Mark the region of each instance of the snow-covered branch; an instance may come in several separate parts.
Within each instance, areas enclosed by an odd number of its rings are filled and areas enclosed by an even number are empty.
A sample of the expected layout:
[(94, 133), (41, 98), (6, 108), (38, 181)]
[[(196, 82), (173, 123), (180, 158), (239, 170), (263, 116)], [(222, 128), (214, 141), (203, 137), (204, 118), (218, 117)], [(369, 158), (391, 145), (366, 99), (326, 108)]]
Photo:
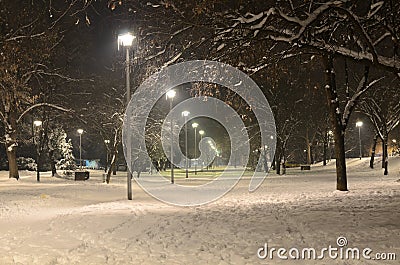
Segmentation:
[[(353, 108), (355, 107), (356, 103), (363, 94), (371, 87), (378, 82), (384, 78), (377, 79), (371, 82), (367, 85), (367, 79), (365, 75), (364, 75), (360, 81), (357, 88), (355, 92), (350, 99), (351, 100), (348, 100), (343, 113), (342, 122), (343, 126), (346, 126)], [(369, 73), (365, 74), (368, 75), (368, 74)]]
[(18, 123), (22, 120), (25, 115), (31, 111), (37, 108), (43, 107), (47, 107), (51, 108), (65, 112), (72, 112), (72, 110), (64, 108), (60, 106), (48, 103), (39, 103), (31, 106), (21, 113), (22, 114), (18, 117), (17, 122)]
[(26, 38), (33, 38), (43, 36), (45, 35), (45, 32), (43, 32), (39, 33), (30, 35), (21, 35), (13, 37), (11, 37), (4, 40), (7, 42), (14, 41)]
[[(350, 0), (337, 0), (324, 3), (311, 2), (308, 11), (304, 10), (304, 6), (299, 7), (295, 12), (284, 10), (278, 3), (262, 12), (255, 14), (248, 13), (244, 16), (237, 17), (232, 19), (234, 23), (229, 29), (229, 35), (233, 32), (232, 28), (236, 28), (241, 32), (239, 25), (245, 26), (254, 32), (253, 36), (257, 36), (260, 32), (264, 33), (263, 38), (271, 39), (276, 42), (283, 42), (293, 47), (303, 47), (312, 48), (324, 53), (334, 54), (358, 61), (363, 61), (369, 64), (374, 64), (395, 73), (400, 73), (400, 60), (391, 56), (380, 54), (377, 51), (376, 46), (389, 37), (393, 45), (398, 45), (398, 37), (390, 24), (382, 22), (381, 18), (382, 14), (377, 14), (382, 8), (384, 2), (382, 1), (371, 5), (368, 15), (359, 16), (355, 11), (348, 6), (352, 6)], [(348, 31), (348, 36), (343, 36), (343, 39), (334, 37), (339, 28)], [(382, 29), (382, 31), (375, 30), (371, 31), (371, 25), (372, 21)], [(218, 34), (227, 35), (222, 29)], [(311, 5), (318, 7), (311, 9)], [(351, 24), (351, 31), (348, 30)], [(333, 37), (336, 41), (331, 41)], [(296, 14), (302, 14), (302, 16)]]

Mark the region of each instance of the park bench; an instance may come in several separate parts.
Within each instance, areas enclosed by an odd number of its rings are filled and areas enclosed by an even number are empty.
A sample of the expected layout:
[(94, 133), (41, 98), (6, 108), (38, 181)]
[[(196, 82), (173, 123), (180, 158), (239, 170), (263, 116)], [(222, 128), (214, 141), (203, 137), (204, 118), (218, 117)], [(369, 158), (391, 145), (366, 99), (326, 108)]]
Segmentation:
[(301, 165), (300, 168), (301, 166), (301, 170), (311, 170), (311, 166), (309, 165)]
[(84, 181), (89, 179), (89, 171), (75, 171), (75, 181)]

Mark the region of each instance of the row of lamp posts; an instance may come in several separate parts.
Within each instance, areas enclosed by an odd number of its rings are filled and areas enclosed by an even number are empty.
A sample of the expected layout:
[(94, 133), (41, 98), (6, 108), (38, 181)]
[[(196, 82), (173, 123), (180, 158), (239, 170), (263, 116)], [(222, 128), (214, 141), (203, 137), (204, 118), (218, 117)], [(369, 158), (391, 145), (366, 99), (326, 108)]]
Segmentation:
[[(185, 127), (185, 175), (187, 179), (188, 177), (188, 139), (187, 120), (190, 113), (189, 111), (184, 111), (183, 110), (182, 115), (184, 117)], [(170, 136), (170, 154), (171, 174), (171, 184), (174, 184), (174, 173), (173, 150), (173, 119), (171, 119), (170, 130), (171, 135)], [(195, 154), (194, 155), (195, 159), (197, 156), (197, 129), (199, 125), (199, 124), (195, 122), (191, 124), (195, 132), (194, 135), (194, 144), (195, 142), (194, 150)], [(167, 101), (168, 100), (170, 100), (170, 111), (172, 110), (173, 104), (173, 100), (176, 95), (176, 91), (174, 90), (169, 90), (166, 94)], [(205, 130), (198, 130), (202, 140), (203, 135), (205, 134)], [(197, 163), (195, 163), (195, 176), (197, 173)]]

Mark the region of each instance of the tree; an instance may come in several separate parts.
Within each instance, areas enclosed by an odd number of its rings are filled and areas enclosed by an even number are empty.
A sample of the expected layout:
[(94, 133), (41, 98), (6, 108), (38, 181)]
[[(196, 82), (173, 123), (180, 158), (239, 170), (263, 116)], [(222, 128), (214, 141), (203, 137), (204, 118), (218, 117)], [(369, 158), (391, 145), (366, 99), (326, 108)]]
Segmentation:
[[(207, 1), (199, 3), (176, 1), (153, 1), (145, 4), (135, 1), (126, 1), (123, 5), (142, 12), (132, 12), (131, 17), (146, 19), (157, 17), (153, 27), (138, 26), (150, 47), (155, 48), (149, 50), (151, 55), (142, 57), (148, 59), (160, 57), (169, 58), (164, 66), (184, 58), (189, 59), (201, 55), (205, 58), (217, 59), (233, 64), (254, 75), (279, 61), (302, 55), (314, 55), (324, 63), (323, 71), (325, 76), (324, 87), (329, 107), (331, 125), (335, 140), (335, 149), (337, 161), (337, 190), (347, 190), (347, 182), (344, 143), (344, 136), (348, 120), (361, 96), (374, 82), (368, 82), (371, 65), (398, 74), (400, 70), (398, 42), (399, 38), (397, 30), (399, 23), (398, 13), (400, 4), (393, 1), (350, 1), (346, 0), (314, 2), (290, 1)], [(334, 65), (345, 61), (361, 64), (364, 68), (361, 79), (354, 83), (345, 81), (344, 92), (339, 94), (336, 77), (341, 72)], [(349, 70), (344, 71), (348, 77)], [(160, 42), (156, 41), (159, 36)]]
[(73, 148), (72, 144), (71, 139), (67, 140), (67, 135), (62, 127), (58, 124), (54, 126), (48, 134), (47, 149), (50, 162), (51, 166), (52, 176), (57, 176), (57, 167), (63, 170), (74, 170), (76, 166), (75, 163), (75, 159), (72, 153)]
[(80, 10), (84, 10), (91, 1), (87, 1), (82, 8), (78, 1), (74, 0), (52, 5), (52, 1), (37, 1), (9, 2), (2, 6), (0, 22), (1, 27), (0, 42), (1, 57), (0, 72), (0, 118), (4, 126), (4, 139), (9, 165), (9, 178), (19, 178), (16, 160), (16, 151), (18, 144), (18, 134), (20, 126), (25, 116), (33, 110), (44, 107), (49, 107), (64, 111), (68, 109), (53, 104), (41, 101), (37, 89), (45, 85), (49, 77), (54, 77), (72, 80), (63, 74), (56, 66), (54, 58), (57, 49), (63, 38), (63, 29), (60, 22), (64, 18), (71, 19), (81, 14)]
[(66, 141), (66, 136), (65, 134), (61, 143), (60, 142), (61, 152), (61, 157), (62, 157), (57, 163), (58, 168), (62, 170), (68, 171), (69, 170), (75, 170), (76, 168), (75, 158), (72, 152), (73, 148), (72, 144), (71, 139), (68, 139), (68, 141)]
[[(249, 42), (251, 44), (263, 39), (269, 39), (274, 41), (277, 52), (283, 59), (312, 51), (320, 53), (324, 63), (325, 87), (328, 102), (332, 128), (334, 134), (337, 171), (337, 190), (347, 190), (347, 182), (344, 143), (344, 135), (348, 120), (354, 108), (360, 97), (374, 82), (368, 83), (368, 79), (370, 64), (398, 74), (400, 70), (398, 43), (399, 38), (395, 29), (399, 23), (399, 19), (397, 15), (400, 5), (391, 1), (373, 3), (368, 0), (364, 6), (356, 1), (342, 1), (334, 1), (316, 2), (312, 1), (308, 4), (298, 1), (279, 2), (267, 5), (255, 14), (242, 10), (231, 12), (229, 16), (225, 15), (221, 18), (229, 25), (220, 29), (219, 34), (222, 40), (229, 39), (236, 39), (243, 43)], [(363, 77), (354, 90), (354, 94), (348, 97), (342, 109), (338, 97), (334, 61), (336, 57), (343, 58), (365, 65)], [(223, 18), (230, 17), (231, 24)], [(262, 67), (262, 60), (258, 64), (258, 68)]]
[(360, 110), (367, 116), (373, 125), (376, 133), (375, 134), (373, 148), (373, 153), (371, 157), (371, 162), (373, 167), (373, 162), (376, 144), (378, 135), (382, 142), (383, 157), (382, 155), (382, 168), (384, 168), (384, 175), (388, 175), (388, 141), (390, 132), (396, 128), (400, 121), (400, 89), (397, 80), (392, 80), (387, 86), (382, 85), (377, 89), (370, 92), (367, 97), (364, 98), (359, 106)]

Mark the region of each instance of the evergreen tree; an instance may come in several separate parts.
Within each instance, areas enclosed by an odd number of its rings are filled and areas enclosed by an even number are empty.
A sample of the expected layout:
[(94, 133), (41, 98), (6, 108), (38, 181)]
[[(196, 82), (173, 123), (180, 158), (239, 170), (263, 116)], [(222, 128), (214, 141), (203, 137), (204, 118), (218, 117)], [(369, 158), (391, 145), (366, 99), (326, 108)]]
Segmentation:
[(76, 167), (74, 154), (73, 156), (73, 148), (71, 139), (70, 138), (67, 142), (66, 138), (66, 134), (65, 133), (60, 144), (61, 149), (61, 155), (62, 157), (57, 163), (58, 168), (65, 171), (70, 170), (74, 170)]

